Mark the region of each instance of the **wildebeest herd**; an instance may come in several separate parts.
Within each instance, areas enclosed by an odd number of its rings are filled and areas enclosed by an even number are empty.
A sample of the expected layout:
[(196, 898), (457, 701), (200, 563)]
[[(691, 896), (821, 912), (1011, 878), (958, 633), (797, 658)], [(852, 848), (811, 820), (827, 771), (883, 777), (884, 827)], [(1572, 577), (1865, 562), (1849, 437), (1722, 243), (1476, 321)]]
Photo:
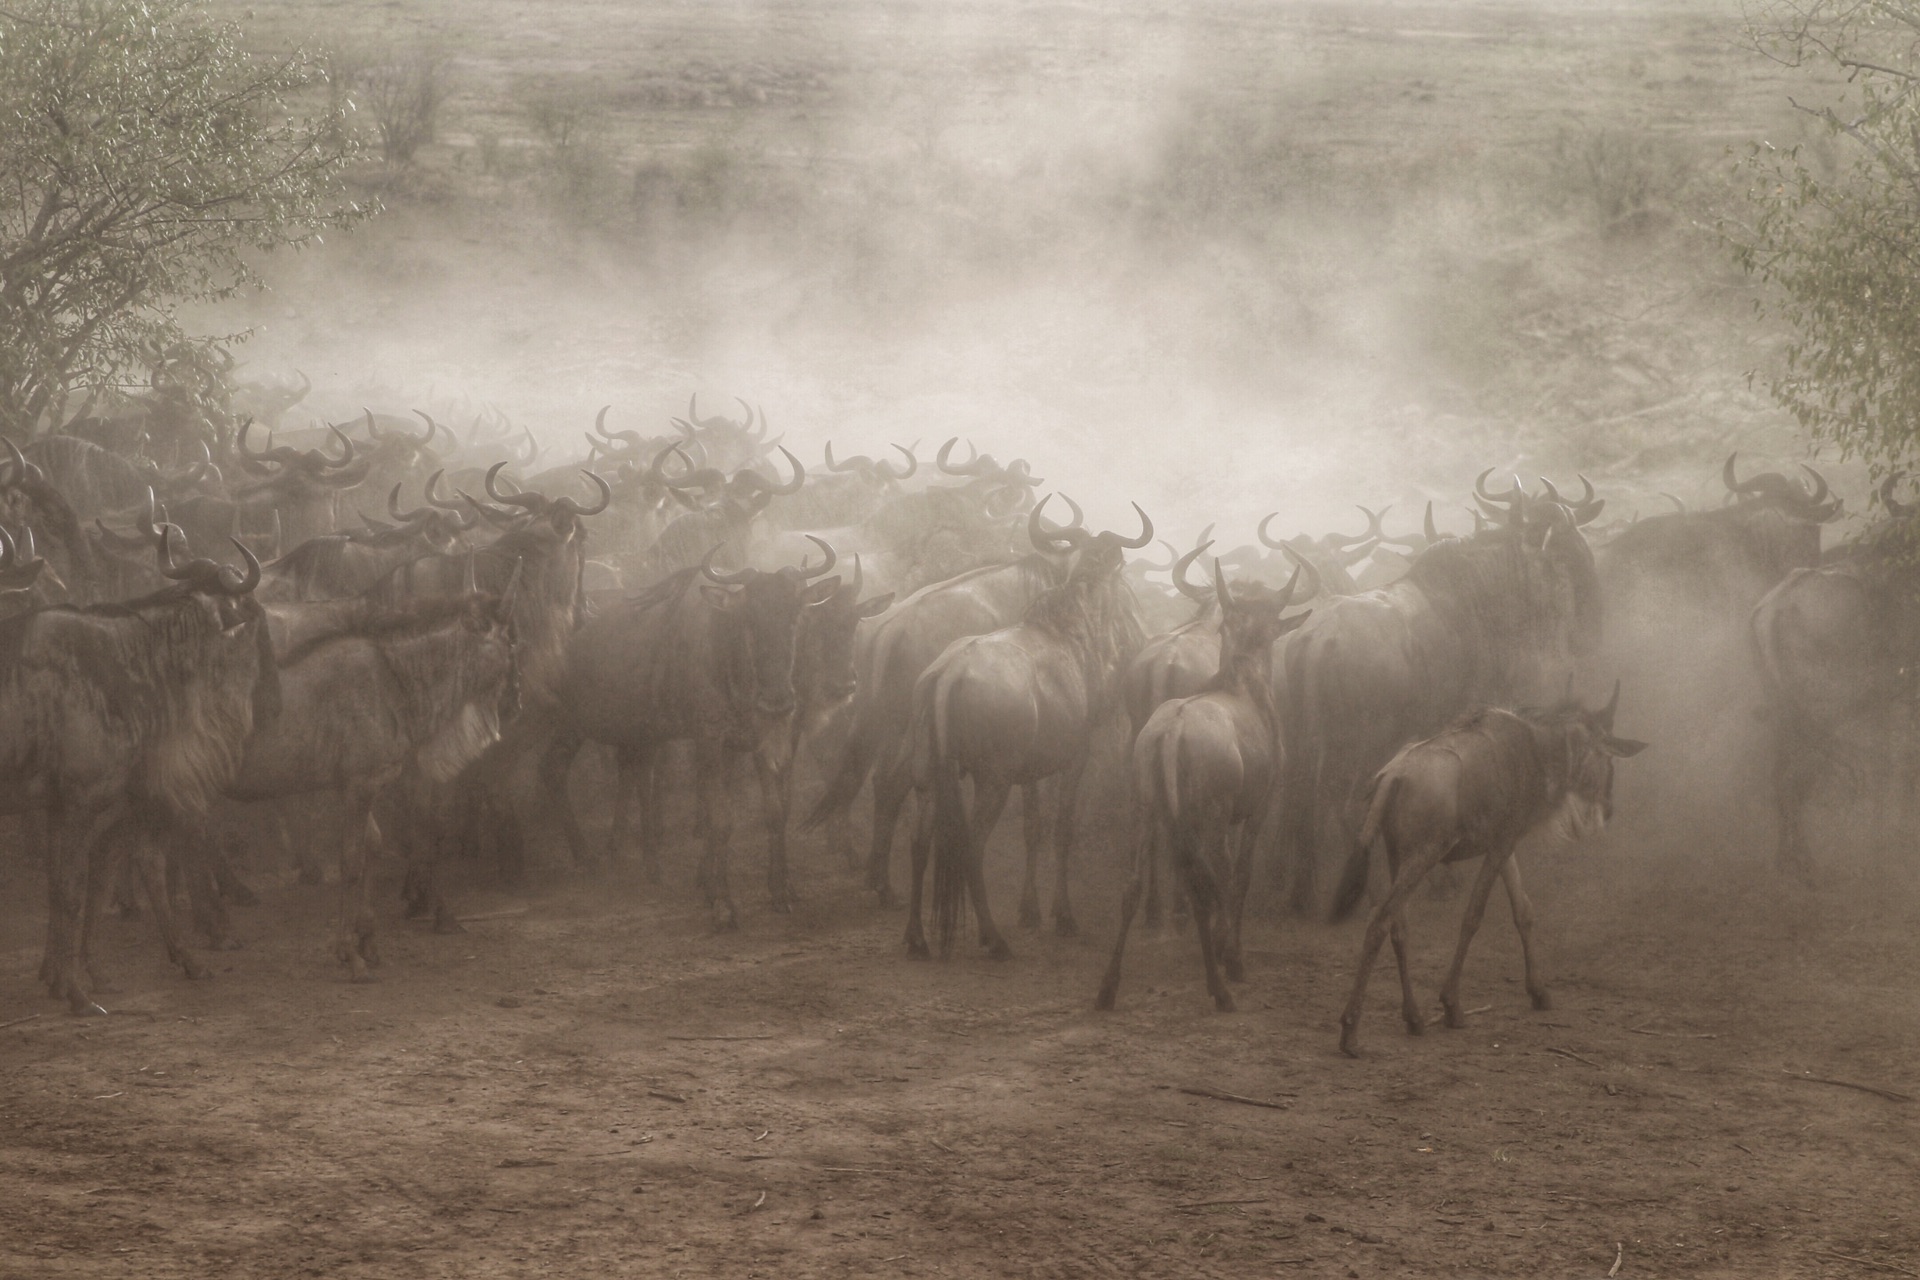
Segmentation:
[[(1606, 498), (1481, 474), (1470, 489), (1472, 532), (1443, 535), (1428, 502), (1420, 532), (1390, 536), (1380, 509), (1362, 533), (1274, 539), (1260, 518), (1256, 544), (1215, 552), (1209, 533), (1154, 560), (1155, 522), (1136, 506), (1133, 531), (1093, 531), (1062, 487), (949, 439), (924, 463), (916, 445), (807, 466), (744, 401), (741, 418), (688, 412), (657, 437), (593, 422), (582, 456), (547, 467), (532, 434), (486, 412), (459, 433), (422, 414), (281, 430), (308, 384), (239, 387), (221, 414), (173, 412), (163, 397), (4, 445), (0, 482), (0, 777), (24, 849), (47, 866), (48, 930), (41, 979), (77, 1013), (98, 1009), (88, 931), (111, 902), (144, 897), (174, 962), (204, 974), (175, 915), (180, 898), (211, 946), (235, 946), (225, 904), (250, 898), (242, 871), (278, 846), (316, 880), (314, 853), (277, 814), (323, 794), (339, 826), (337, 957), (358, 980), (379, 962), (371, 867), (383, 852), (405, 862), (408, 909), (457, 930), (445, 893), (472, 858), (519, 866), (529, 841), (559, 836), (577, 863), (594, 858), (568, 790), (574, 761), (588, 743), (609, 747), (615, 768), (607, 856), (627, 859), (636, 812), (639, 868), (662, 877), (663, 808), (690, 765), (703, 896), (721, 928), (739, 923), (730, 874), (735, 776), (744, 756), (760, 782), (771, 907), (789, 909), (788, 831), (825, 829), (828, 846), (854, 864), (852, 810), (872, 792), (866, 885), (891, 903), (893, 833), (913, 796), (907, 945), (947, 953), (970, 903), (978, 942), (996, 957), (1011, 953), (992, 911), (982, 855), (1014, 787), (1021, 789), (1027, 858), (1019, 919), (1040, 923), (1039, 870), (1051, 845), (1055, 928), (1076, 931), (1068, 874), (1089, 770), (1122, 769), (1137, 815), (1117, 937), (1097, 1003), (1115, 1005), (1128, 930), (1143, 903), (1151, 927), (1169, 905), (1191, 919), (1214, 1004), (1231, 1010), (1250, 883), (1266, 875), (1297, 911), (1322, 909), (1326, 867), (1340, 861), (1335, 913), (1350, 913), (1385, 860), (1340, 1043), (1351, 1052), (1367, 974), (1383, 941), (1394, 942), (1409, 1030), (1424, 1026), (1409, 979), (1404, 901), (1437, 864), (1479, 861), (1442, 1003), (1458, 1024), (1460, 965), (1496, 878), (1503, 882), (1524, 945), (1529, 995), (1546, 1005), (1513, 847), (1543, 826), (1574, 838), (1602, 826), (1613, 808), (1613, 763), (1645, 745), (1614, 734), (1616, 713), (1660, 681), (1659, 663), (1635, 660), (1715, 629), (1750, 629), (1749, 659), (1765, 689), (1782, 862), (1804, 874), (1810, 864), (1803, 810), (1831, 742), (1901, 700), (1915, 637), (1909, 519), (1890, 476), (1879, 492), (1886, 518), (1824, 553), (1821, 532), (1841, 511), (1823, 478), (1724, 470), (1725, 505), (1600, 524)], [(824, 781), (803, 814), (794, 810), (800, 762)], [(1597, 709), (1574, 690), (1612, 691)]]

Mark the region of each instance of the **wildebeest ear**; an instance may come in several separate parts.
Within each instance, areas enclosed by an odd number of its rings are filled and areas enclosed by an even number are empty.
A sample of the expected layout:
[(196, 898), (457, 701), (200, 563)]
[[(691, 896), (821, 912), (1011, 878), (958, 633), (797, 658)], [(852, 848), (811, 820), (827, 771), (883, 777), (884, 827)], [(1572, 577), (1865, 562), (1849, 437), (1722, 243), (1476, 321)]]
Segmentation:
[(857, 608), (857, 615), (862, 618), (869, 618), (877, 616), (889, 608), (895, 597), (895, 593), (889, 592), (860, 603)]
[(804, 607), (814, 607), (827, 603), (840, 586), (841, 578), (837, 574), (809, 583), (800, 596)]
[(725, 586), (703, 581), (700, 585), (708, 606), (724, 613), (732, 608), (737, 597), (736, 593)]
[(1608, 755), (1622, 758), (1634, 756), (1646, 748), (1649, 744), (1636, 740), (1624, 739), (1606, 735), (1601, 738), (1601, 749)]
[(1282, 618), (1279, 622), (1275, 634), (1276, 639), (1295, 630), (1311, 617), (1313, 610), (1308, 609), (1290, 617)]

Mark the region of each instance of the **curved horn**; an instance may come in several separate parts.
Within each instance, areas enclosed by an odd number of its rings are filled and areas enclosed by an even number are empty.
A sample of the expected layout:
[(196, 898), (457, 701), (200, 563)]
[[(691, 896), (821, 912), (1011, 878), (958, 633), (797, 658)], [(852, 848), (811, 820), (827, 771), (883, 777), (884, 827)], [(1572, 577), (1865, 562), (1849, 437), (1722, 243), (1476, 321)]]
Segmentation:
[(516, 492), (508, 494), (500, 492), (497, 481), (500, 472), (511, 463), (507, 459), (493, 465), (485, 475), (484, 484), (485, 490), (490, 497), (499, 502), (524, 508), (528, 510), (539, 510), (547, 504), (545, 496), (535, 493)]
[[(740, 404), (743, 410), (744, 418), (739, 424), (742, 430), (750, 432), (754, 425), (755, 416), (753, 407), (748, 404), (743, 398), (736, 396), (736, 402)], [(761, 432), (761, 438), (764, 438), (764, 427)]]
[[(417, 443), (423, 447), (430, 447), (437, 431), (445, 430), (428, 414), (418, 409), (411, 411), (423, 419), (427, 426), (426, 432)], [(448, 431), (449, 437), (452, 433)]]
[(396, 520), (408, 524), (432, 515), (432, 507), (403, 512), (397, 504), (404, 481), (396, 481), (390, 490), (387, 504), (390, 515)]
[(236, 597), (250, 594), (259, 584), (262, 574), (261, 562), (249, 548), (236, 537), (229, 538), (240, 552), (247, 565), (247, 572), (235, 582), (229, 580), (230, 568), (224, 566), (219, 575), (222, 590), (227, 596)]
[(1683, 500), (1668, 492), (1661, 491), (1659, 495), (1673, 504), (1678, 514), (1688, 514), (1688, 509)]
[(171, 580), (183, 580), (192, 576), (192, 566), (176, 567), (173, 560), (170, 544), (171, 535), (176, 532), (181, 532), (184, 540), (184, 533), (170, 523), (161, 523), (156, 532), (156, 559), (159, 572), (165, 577)]
[(746, 569), (723, 575), (715, 572), (712, 567), (712, 559), (724, 544), (716, 543), (704, 556), (700, 565), (701, 574), (712, 582), (722, 585), (740, 585), (748, 581), (754, 574), (754, 570)]
[(553, 505), (578, 517), (587, 517), (597, 515), (607, 510), (611, 502), (612, 490), (608, 482), (596, 472), (591, 470), (582, 470), (581, 473), (600, 490), (601, 496), (599, 504), (590, 508), (582, 507), (569, 497), (562, 497), (556, 500)]
[(1376, 512), (1362, 506), (1356, 506), (1368, 519), (1368, 529), (1360, 535), (1350, 537), (1343, 535), (1328, 535), (1325, 541), (1326, 546), (1339, 550), (1345, 550), (1363, 543), (1367, 543), (1379, 540), (1384, 516), (1392, 508), (1390, 504)]
[(1423, 520), (1423, 533), (1430, 545), (1441, 539), (1434, 518), (1433, 503), (1430, 499), (1426, 505)]
[(16, 560), (16, 549), (14, 541), (4, 525), (0, 525), (0, 569), (12, 568)]
[(680, 418), (672, 418), (671, 423), (682, 432), (688, 441), (696, 441), (697, 433), (693, 425)]
[(1620, 681), (1617, 677), (1609, 701), (1596, 715), (1596, 720), (1604, 732), (1610, 733), (1613, 727), (1620, 691)]
[(876, 464), (876, 469), (886, 478), (898, 481), (910, 478), (917, 472), (918, 462), (913, 447), (904, 447), (897, 444), (890, 445), (906, 458), (906, 470), (897, 472), (890, 461), (882, 461)]
[(375, 441), (382, 439), (383, 434), (378, 427), (371, 409), (363, 406), (363, 410), (369, 439)]
[(831, 440), (827, 440), (825, 447), (825, 465), (829, 471), (838, 473), (853, 470), (853, 464), (837, 462), (833, 455), (833, 449)]
[(444, 468), (434, 471), (429, 478), (424, 491), (425, 499), (430, 507), (450, 511), (460, 511), (459, 503), (443, 498), (438, 494), (438, 486), (444, 475)]
[(513, 528), (521, 517), (518, 513), (491, 506), (477, 499), (463, 490), (456, 490), (460, 497), (466, 501), (475, 512), (484, 517), (491, 523), (503, 528)]
[(1141, 525), (1141, 533), (1132, 540), (1118, 539), (1117, 544), (1123, 548), (1135, 550), (1147, 547), (1152, 542), (1154, 526), (1150, 518), (1136, 501), (1132, 505), (1139, 518)]
[(1048, 494), (1030, 511), (1027, 523), (1028, 536), (1035, 548), (1060, 552), (1070, 550), (1077, 546), (1080, 539), (1070, 535), (1079, 534), (1082, 539), (1085, 534), (1080, 530), (1066, 527), (1049, 530), (1040, 515), (1053, 495)]
[(342, 457), (336, 461), (327, 459), (316, 450), (315, 455), (323, 466), (330, 470), (340, 470), (352, 464), (355, 458), (354, 444), (336, 424), (328, 423), (328, 430), (341, 442), (344, 452)]
[(1802, 463), (1801, 467), (1813, 478), (1816, 486), (1815, 491), (1805, 498), (1806, 505), (1820, 505), (1825, 501), (1829, 493), (1829, 487), (1823, 476), (1816, 470), (1809, 465)]
[(1180, 557), (1181, 552), (1170, 543), (1162, 539), (1159, 544), (1167, 550), (1169, 557), (1165, 563), (1154, 563), (1138, 557), (1133, 563), (1143, 571), (1152, 572), (1167, 572), (1173, 569)]
[(1277, 517), (1278, 512), (1276, 511), (1263, 518), (1257, 527), (1256, 536), (1263, 545), (1272, 550), (1283, 550), (1289, 545), (1282, 541), (1277, 541), (1270, 538), (1266, 530), (1271, 520)]
[(289, 408), (303, 400), (311, 391), (312, 383), (304, 372), (296, 369), (296, 373), (302, 384), (299, 392), (289, 404)]
[(6, 478), (0, 481), (0, 487), (13, 487), (23, 482), (28, 476), (27, 462), (16, 443), (8, 436), (0, 435), (0, 443), (3, 443), (7, 451), (10, 470)]
[[(1173, 566), (1173, 584), (1182, 595), (1203, 604), (1211, 603), (1217, 599), (1225, 600), (1224, 594), (1209, 591), (1188, 581), (1185, 575), (1188, 566), (1212, 545), (1212, 540), (1205, 540), (1178, 558)], [(1219, 573), (1219, 561), (1216, 556), (1214, 563), (1216, 579)]]
[(804, 558), (800, 568), (803, 579), (812, 579), (824, 576), (831, 571), (837, 562), (837, 553), (831, 544), (824, 539), (810, 533), (804, 536), (821, 548), (825, 561), (819, 569), (809, 569)]
[(950, 475), (975, 476), (982, 474), (982, 469), (978, 464), (978, 452), (970, 440), (968, 443), (970, 456), (966, 462), (961, 464), (953, 464), (949, 460), (953, 446), (959, 442), (959, 437), (955, 436), (942, 445), (936, 456), (936, 462), (940, 471)]
[(794, 472), (790, 481), (785, 484), (768, 486), (766, 491), (773, 495), (791, 495), (800, 491), (806, 480), (806, 472), (802, 463), (792, 452), (781, 446), (779, 451), (786, 457)]
[(604, 439), (613, 439), (605, 432), (604, 421), (611, 407), (610, 403), (603, 406), (596, 416), (593, 430)]
[(522, 426), (526, 449), (525, 456), (518, 460), (524, 466), (531, 466), (537, 459), (541, 451), (529, 428)]
[[(1324, 582), (1318, 569), (1311, 559), (1290, 545), (1282, 544), (1279, 550), (1295, 563), (1294, 579), (1302, 573), (1308, 577), (1308, 591), (1302, 602), (1325, 594)], [(1287, 599), (1291, 600), (1291, 590)]]

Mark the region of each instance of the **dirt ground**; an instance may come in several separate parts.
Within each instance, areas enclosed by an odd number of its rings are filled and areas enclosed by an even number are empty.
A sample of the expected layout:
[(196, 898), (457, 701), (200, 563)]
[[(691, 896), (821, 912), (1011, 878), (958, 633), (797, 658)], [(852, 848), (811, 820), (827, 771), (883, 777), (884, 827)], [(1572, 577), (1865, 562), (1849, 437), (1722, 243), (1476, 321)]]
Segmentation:
[[(377, 984), (353, 987), (325, 954), (333, 890), (281, 882), (240, 919), (247, 949), (217, 957), (214, 979), (191, 984), (169, 968), (147, 921), (110, 921), (99, 952), (122, 987), (106, 1019), (72, 1019), (35, 987), (41, 883), (7, 862), (0, 953), (0, 1275), (15, 1276), (584, 1276), (1609, 1275), (1750, 1277), (1897, 1274), (1920, 1265), (1912, 1102), (1788, 1076), (1793, 1071), (1919, 1096), (1920, 1007), (1911, 995), (1920, 899), (1911, 878), (1844, 862), (1812, 891), (1778, 878), (1757, 858), (1585, 846), (1538, 851), (1527, 861), (1558, 1007), (1533, 1013), (1519, 985), (1515, 935), (1497, 901), (1467, 971), (1469, 1028), (1405, 1035), (1388, 967), (1376, 976), (1357, 1062), (1336, 1053), (1336, 1025), (1359, 929), (1282, 920), (1254, 928), (1238, 1014), (1210, 1011), (1190, 937), (1170, 933), (1134, 945), (1116, 1014), (1090, 1007), (1116, 920), (1111, 848), (1090, 847), (1075, 885), (1082, 938), (1017, 933), (1014, 961), (910, 962), (899, 944), (903, 912), (880, 908), (808, 844), (799, 856), (800, 907), (788, 918), (767, 912), (747, 840), (741, 931), (713, 933), (684, 861), (653, 891), (615, 871), (551, 877), (548, 889), (471, 893), (465, 936), (432, 936), (383, 896), (386, 965)], [(1423, 898), (1413, 928), (1421, 989), (1434, 990), (1458, 920), (1458, 895)], [(1010, 920), (1017, 881), (1011, 847), (998, 856), (998, 906)]]

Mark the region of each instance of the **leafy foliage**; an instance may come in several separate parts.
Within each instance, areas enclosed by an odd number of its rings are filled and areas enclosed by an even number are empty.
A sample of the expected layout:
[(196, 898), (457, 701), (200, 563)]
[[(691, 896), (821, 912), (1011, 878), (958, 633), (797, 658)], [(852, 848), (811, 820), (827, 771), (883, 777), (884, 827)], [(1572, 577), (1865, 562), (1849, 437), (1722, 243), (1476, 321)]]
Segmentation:
[(124, 380), (198, 348), (204, 360), (219, 340), (189, 338), (177, 318), (181, 304), (219, 299), (255, 281), (248, 254), (300, 244), (365, 212), (341, 197), (339, 183), (353, 143), (336, 122), (293, 114), (287, 99), (310, 81), (314, 68), (300, 53), (268, 64), (241, 51), (236, 28), (204, 20), (182, 0), (22, 0), (0, 11), (0, 428), (22, 432), (59, 410), (70, 390)]
[(1915, 0), (1815, 0), (1773, 6), (1749, 26), (1750, 39), (1766, 55), (1807, 71), (1824, 103), (1796, 103), (1822, 130), (1818, 142), (1786, 148), (1757, 143), (1742, 160), (1754, 221), (1722, 226), (1743, 269), (1776, 288), (1760, 305), (1787, 321), (1795, 333), (1768, 388), (1817, 441), (1833, 443), (1844, 457), (1862, 457), (1877, 471), (1912, 465), (1920, 449), (1920, 193), (1920, 3)]

